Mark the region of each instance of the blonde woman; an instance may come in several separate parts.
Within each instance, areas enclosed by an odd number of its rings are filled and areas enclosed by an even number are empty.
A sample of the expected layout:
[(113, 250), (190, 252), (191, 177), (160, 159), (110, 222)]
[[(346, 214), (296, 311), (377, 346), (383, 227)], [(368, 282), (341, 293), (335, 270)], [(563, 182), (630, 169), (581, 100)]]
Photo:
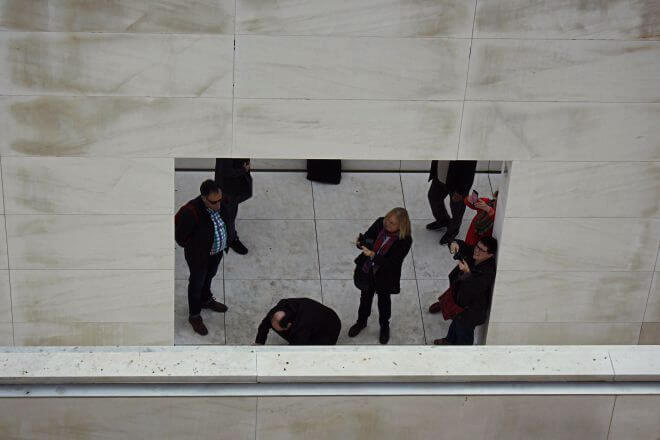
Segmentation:
[(356, 244), (362, 252), (355, 260), (356, 266), (354, 276), (354, 281), (357, 288), (361, 290), (360, 302), (357, 322), (349, 329), (348, 336), (355, 337), (366, 327), (368, 318), (370, 314), (374, 295), (378, 294), (378, 303), (380, 330), (379, 340), (381, 344), (387, 344), (390, 336), (389, 323), (391, 312), (391, 300), (390, 295), (400, 293), (400, 281), (402, 264), (412, 245), (411, 228), (409, 217), (405, 208), (397, 207), (388, 212), (386, 216), (377, 219), (365, 233), (359, 235)]

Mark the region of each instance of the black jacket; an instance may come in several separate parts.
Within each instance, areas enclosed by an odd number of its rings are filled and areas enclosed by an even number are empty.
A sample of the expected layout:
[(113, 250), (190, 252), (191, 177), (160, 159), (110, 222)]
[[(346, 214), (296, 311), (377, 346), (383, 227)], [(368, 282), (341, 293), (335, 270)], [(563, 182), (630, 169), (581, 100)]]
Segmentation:
[[(410, 236), (403, 239), (397, 239), (391, 246), (385, 255), (376, 255), (373, 260), (375, 264), (379, 266), (375, 276), (375, 289), (376, 293), (397, 294), (400, 292), (400, 281), (402, 264), (412, 245), (412, 239)], [(376, 240), (380, 232), (384, 227), (384, 217), (379, 217), (364, 234), (365, 238), (372, 240)], [(361, 267), (369, 259), (362, 252), (355, 260), (357, 267)]]
[(494, 256), (476, 266), (472, 257), (473, 255), (474, 247), (468, 245), (464, 242), (460, 240), (455, 240), (459, 245), (461, 254), (465, 256), (465, 260), (468, 264), (470, 270), (470, 274), (465, 274), (456, 267), (450, 272), (449, 277), (450, 282), (454, 288), (456, 304), (466, 309), (454, 318), (455, 319), (473, 327), (483, 324), (487, 318), (493, 286), (495, 281), (496, 261)]
[(264, 344), (271, 326), (272, 315), (277, 311), (284, 311), (288, 320), (292, 323), (291, 328), (284, 332), (275, 331), (292, 345), (327, 345), (336, 343), (341, 327), (340, 319), (333, 310), (314, 300), (307, 298), (291, 298), (280, 300), (268, 313), (259, 326), (255, 343)]
[[(475, 173), (476, 171), (477, 161), (450, 161), (448, 169), (446, 181), (445, 183), (449, 192), (457, 192), (463, 196), (467, 195), (474, 182)], [(438, 161), (432, 161), (429, 177), (429, 181), (433, 179), (437, 178)]]
[(249, 163), (249, 159), (216, 159), (215, 172), (215, 180), (218, 185), (225, 194), (232, 195), (235, 200), (239, 203), (248, 199), (252, 196), (252, 178), (249, 171), (245, 171), (244, 164)]
[[(184, 247), (186, 259), (190, 264), (197, 265), (201, 265), (205, 264), (210, 254), (213, 242), (214, 230), (213, 223), (204, 203), (200, 195), (182, 207), (177, 214), (175, 222), (175, 236), (176, 242)], [(226, 220), (224, 216), (225, 208), (229, 197), (223, 197), (221, 204), (220, 216), (226, 224)], [(224, 250), (226, 253), (227, 247)]]

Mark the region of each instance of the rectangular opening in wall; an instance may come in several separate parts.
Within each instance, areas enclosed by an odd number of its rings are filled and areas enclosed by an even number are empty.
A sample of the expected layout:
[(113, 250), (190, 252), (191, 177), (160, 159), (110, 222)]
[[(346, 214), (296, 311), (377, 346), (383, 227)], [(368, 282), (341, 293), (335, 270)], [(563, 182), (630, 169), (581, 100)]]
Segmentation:
[[(198, 246), (211, 247), (229, 242), (229, 250), (223, 254), (209, 288), (215, 300), (229, 308), (223, 313), (199, 305), (209, 297), (200, 274), (191, 286), (190, 267), (214, 266), (213, 262), (198, 263), (193, 251), (175, 244), (175, 344), (209, 344), (250, 345), (255, 343), (260, 325), (280, 300), (287, 298), (309, 298), (333, 310), (341, 322), (337, 344), (380, 344), (379, 314), (387, 314), (387, 297), (391, 304), (389, 344), (433, 344), (434, 340), (446, 337), (452, 320), (443, 319), (442, 313), (430, 313), (429, 308), (450, 285), (449, 276), (457, 264), (447, 245), (440, 245), (441, 238), (474, 241), (475, 234), (490, 235), (493, 224), (498, 237), (494, 198), (506, 176), (503, 162), (439, 161), (434, 169), (437, 180), (430, 179), (431, 161), (376, 161), (342, 160), (340, 175), (333, 160), (310, 165), (306, 160), (254, 159), (247, 164), (239, 159), (181, 159), (176, 159), (175, 212), (197, 198), (195, 216), (206, 215), (207, 238), (216, 234), (208, 213), (218, 196), (200, 197), (200, 185), (209, 179), (224, 187), (220, 208), (225, 229)], [(404, 208), (410, 223), (411, 249), (406, 253), (406, 234), (395, 232), (401, 225), (391, 225), (391, 240), (386, 231), (366, 239), (367, 249), (376, 247), (387, 257), (405, 254), (401, 265), (367, 255), (357, 265), (355, 259), (363, 252), (355, 246), (358, 235), (367, 233), (377, 220), (396, 207)], [(349, 329), (358, 321), (361, 293), (355, 285), (356, 267), (377, 273), (370, 281), (377, 285), (367, 326), (354, 337), (348, 337)], [(208, 334), (202, 336), (195, 332), (189, 318), (199, 312)], [(474, 208), (468, 203), (473, 194), (492, 206), (494, 211)], [(190, 224), (190, 215), (183, 214), (177, 222), (177, 241), (186, 241), (179, 224)], [(287, 344), (286, 340), (270, 328), (266, 344)], [(473, 342), (480, 345), (485, 339), (485, 325), (478, 325)], [(379, 310), (379, 289), (398, 293), (383, 296)], [(314, 181), (336, 178), (340, 180), (337, 184)], [(448, 214), (447, 222), (442, 221), (443, 211)], [(237, 217), (231, 227), (234, 209)], [(452, 219), (452, 213), (462, 220)]]

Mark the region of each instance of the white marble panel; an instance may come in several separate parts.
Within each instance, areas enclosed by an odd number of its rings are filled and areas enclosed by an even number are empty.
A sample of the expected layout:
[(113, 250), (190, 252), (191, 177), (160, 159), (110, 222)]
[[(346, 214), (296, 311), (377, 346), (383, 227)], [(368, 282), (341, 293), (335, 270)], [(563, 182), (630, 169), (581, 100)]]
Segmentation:
[(656, 123), (660, 116), (660, 104), (640, 104), (532, 102), (465, 102), (459, 159), (554, 160), (576, 161), (607, 160), (616, 161), (647, 160), (660, 160), (660, 125)]
[[(5, 429), (6, 438), (19, 439), (84, 440), (90, 439), (143, 438), (210, 438), (225, 440), (253, 438), (255, 434), (255, 423), (256, 400), (252, 397), (210, 397), (142, 398), (130, 397), (108, 398), (57, 398), (39, 399), (0, 399), (0, 423)], [(22, 418), (15, 418), (19, 412)]]
[(0, 322), (0, 346), (14, 346), (13, 337), (13, 326), (11, 322)]
[[(324, 304), (336, 311), (342, 323), (342, 329), (337, 344), (366, 345), (379, 344), (379, 332), (377, 296), (373, 298), (372, 311), (368, 325), (358, 336), (350, 339), (347, 335), (348, 329), (356, 322), (360, 298), (360, 292), (354, 285), (352, 280), (322, 280), (322, 291)], [(419, 299), (415, 280), (401, 280), (401, 294), (391, 295), (392, 311), (390, 322), (390, 338), (389, 345), (417, 345), (424, 344), (424, 333), (420, 310)]]
[(402, 161), (396, 160), (391, 160), (387, 161), (383, 160), (344, 160), (342, 163), (342, 171), (400, 171)]
[(465, 39), (355, 38), (241, 36), (236, 40), (235, 95), (240, 98), (297, 98), (320, 99), (391, 99), (458, 100), (464, 96), (470, 40)]
[(232, 135), (232, 99), (152, 98), (112, 97), (67, 97), (41, 96), (37, 97), (0, 97), (0, 131), (4, 134), (0, 139), (0, 154), (7, 156), (54, 156), (157, 157), (187, 157), (228, 155), (231, 149)]
[(310, 220), (238, 220), (236, 228), (241, 240), (249, 250), (248, 255), (239, 255), (230, 250), (225, 259), (225, 279), (265, 279), (269, 280), (294, 279), (306, 280), (313, 279), (319, 279), (319, 270), (316, 239), (314, 222)]
[(557, 0), (550, 3), (531, 0), (479, 0), (474, 27), (474, 38), (510, 38), (533, 39), (543, 38), (562, 39), (660, 39), (660, 24), (657, 20), (657, 4), (647, 0), (579, 2), (571, 0)]
[[(4, 191), (3, 187), (4, 187), (2, 175), (2, 157), (0, 156), (0, 194), (4, 194)], [(0, 215), (4, 214), (4, 196), (0, 198)], [(0, 151), (0, 155), (2, 154), (1, 149)], [(1, 103), (2, 102), (0, 98), (0, 105)]]
[(649, 292), (648, 299), (644, 316), (644, 322), (660, 322), (660, 272), (653, 272), (653, 278)]
[(543, 272), (499, 271), (496, 278), (490, 322), (575, 322), (606, 323), (623, 322), (642, 322), (652, 276), (652, 272)]
[(174, 331), (172, 318), (166, 322), (130, 323), (119, 322), (115, 323), (50, 323), (44, 322), (24, 323), (14, 322), (14, 337), (16, 346), (64, 346), (68, 345), (83, 346), (128, 345), (134, 346), (163, 345), (172, 345)]
[(12, 301), (11, 294), (10, 285), (9, 270), (0, 270), (0, 323), (8, 323), (12, 322)]
[(583, 219), (559, 218), (546, 219), (518, 218), (506, 218), (504, 222), (501, 245), (498, 255), (498, 269), (503, 270), (549, 271), (652, 271), (654, 263), (653, 256), (660, 240), (660, 219), (618, 219), (596, 218)]
[(573, 40), (513, 40), (509, 39), (479, 40), (475, 39), (473, 43), (467, 92), (467, 99), (502, 100), (593, 101), (621, 101), (656, 102), (660, 100), (660, 90), (657, 73), (660, 69), (660, 42)]
[(11, 269), (174, 269), (174, 254), (172, 246), (173, 230), (172, 215), (7, 215), (7, 233), (9, 245), (11, 249)]
[(614, 396), (440, 396), (354, 397), (338, 396), (334, 397), (275, 397), (259, 398), (258, 413), (257, 440), (270, 440), (298, 438), (331, 439), (420, 439), (442, 438), (463, 439), (602, 439), (606, 438), (614, 401)]
[(235, 141), (233, 151), (233, 156), (282, 158), (301, 157), (312, 158), (369, 159), (400, 159), (403, 150), (409, 159), (454, 159), (456, 155), (461, 104), (457, 102), (426, 102), (398, 101), (394, 102), (338, 100), (321, 101), (299, 100), (235, 100)]
[(173, 312), (173, 299), (174, 286), (171, 271), (125, 270), (119, 271), (105, 270), (11, 270), (13, 314), (15, 322), (41, 322), (66, 323), (91, 322), (105, 323), (122, 322), (163, 322), (169, 320)]
[(0, 5), (0, 29), (5, 30), (66, 32), (71, 31), (146, 33), (175, 33), (234, 34), (234, 0), (197, 0), (189, 2), (174, 2), (167, 0), (144, 2), (136, 2), (128, 0), (114, 0), (110, 2), (90, 3), (68, 0), (33, 1), (27, 2), (16, 0), (1, 0)]
[(528, 382), (557, 381), (613, 381), (614, 373), (607, 347), (560, 347), (556, 346), (536, 347), (521, 347), (499, 346), (478, 348), (402, 346), (397, 347), (365, 346), (358, 347), (340, 346), (331, 348), (311, 347), (299, 347), (295, 349), (257, 350), (257, 373), (259, 382), (343, 382), (445, 382), (490, 382), (505, 381)]
[(399, 0), (370, 0), (357, 3), (346, 0), (328, 2), (321, 0), (289, 0), (274, 2), (265, 2), (258, 0), (237, 0), (237, 34), (295, 35), (335, 35), (401, 37), (439, 37), (446, 36), (470, 38), (474, 8), (471, 3), (458, 0), (425, 1), (412, 3)]
[(660, 396), (654, 395), (644, 396), (617, 396), (613, 413), (608, 440), (643, 440), (660, 438)]
[(28, 95), (32, 94), (53, 95), (155, 96), (232, 97), (233, 57), (233, 36), (205, 35), (74, 33), (61, 33), (53, 32), (37, 33), (11, 32), (0, 32), (0, 58), (6, 61), (0, 65), (0, 93), (8, 95)]
[(642, 325), (639, 340), (639, 345), (660, 345), (660, 322), (643, 322)]
[(623, 349), (613, 348), (609, 350), (616, 381), (658, 381), (660, 378), (660, 347), (650, 347), (636, 346)]
[(660, 206), (658, 186), (660, 182), (660, 162), (543, 162), (521, 161), (514, 164), (515, 168), (510, 180), (507, 201), (506, 217), (660, 217)]
[[(445, 228), (438, 231), (430, 231), (426, 229), (427, 220), (412, 220), (413, 238), (414, 240), (412, 250), (413, 259), (416, 277), (418, 280), (427, 279), (447, 279), (450, 271), (456, 266), (456, 262), (450, 254), (447, 245), (439, 245), (439, 241), (445, 232)], [(469, 225), (469, 221), (463, 220), (458, 237), (460, 239), (464, 239)]]
[[(294, 298), (307, 297), (322, 303), (321, 286), (319, 280), (229, 280), (225, 282), (227, 306), (231, 309), (226, 316), (226, 323), (227, 345), (253, 345), (257, 334), (258, 326), (271, 308), (275, 306), (279, 300), (286, 298)], [(274, 331), (270, 331), (268, 335), (267, 344), (277, 345), (288, 344)]]
[(316, 182), (312, 182), (316, 218), (326, 220), (333, 219), (374, 220), (385, 215), (392, 209), (404, 206), (400, 174), (396, 173), (342, 173), (342, 182), (338, 185), (323, 184)]
[(172, 199), (174, 169), (172, 159), (64, 158), (50, 158), (42, 157), (18, 158), (6, 157), (2, 162), (6, 213), (11, 214), (173, 214)]
[(239, 206), (238, 219), (314, 219), (314, 208), (311, 183), (306, 178), (306, 174), (302, 172), (252, 172), (253, 180), (253, 196)]
[[(201, 312), (202, 318), (209, 332), (206, 336), (202, 336), (194, 332), (188, 321), (189, 316), (188, 299), (188, 280), (175, 280), (174, 315), (174, 345), (204, 345), (208, 344), (221, 345), (226, 343), (225, 321), (226, 317), (225, 313), (219, 313), (204, 308)], [(224, 284), (220, 270), (217, 275), (213, 280), (211, 286), (211, 290), (216, 300), (226, 304), (224, 289)], [(226, 313), (235, 312), (231, 310)]]
[(641, 325), (641, 323), (500, 323), (489, 322), (486, 344), (491, 345), (633, 345), (637, 344)]
[[(363, 233), (372, 225), (372, 220), (316, 220), (319, 259), (322, 279), (348, 279), (352, 280), (355, 267), (354, 259), (362, 252), (356, 247), (355, 241), (359, 233)], [(413, 264), (412, 251), (404, 259), (401, 274), (401, 279), (415, 279)]]
[[(8, 251), (7, 234), (0, 233), (0, 270), (7, 269), (9, 268), (8, 255)], [(6, 232), (6, 215), (0, 215), (0, 232), (4, 231)]]

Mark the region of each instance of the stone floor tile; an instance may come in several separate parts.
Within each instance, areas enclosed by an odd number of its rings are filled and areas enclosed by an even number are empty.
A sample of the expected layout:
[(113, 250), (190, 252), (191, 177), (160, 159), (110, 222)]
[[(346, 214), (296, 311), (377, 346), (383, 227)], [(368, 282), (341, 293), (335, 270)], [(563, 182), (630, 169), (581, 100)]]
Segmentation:
[[(227, 345), (250, 345), (254, 343), (258, 327), (262, 320), (270, 309), (282, 298), (291, 298), (306, 297), (322, 302), (321, 293), (321, 286), (319, 280), (226, 280), (225, 287), (227, 304), (231, 311), (226, 317), (226, 323)], [(270, 331), (268, 335), (267, 344), (273, 345), (286, 344), (285, 340), (280, 337), (276, 332)]]
[(391, 209), (403, 205), (403, 198), (399, 173), (343, 173), (341, 182), (338, 186), (313, 182), (314, 205), (317, 219), (358, 219), (373, 220), (384, 215)]
[[(413, 248), (412, 250), (415, 272), (417, 279), (446, 279), (450, 271), (455, 267), (456, 263), (449, 251), (447, 246), (440, 246), (439, 241), (445, 230), (437, 231), (430, 231), (425, 228), (426, 221), (422, 220), (412, 220)], [(469, 224), (467, 221), (463, 221), (458, 238), (464, 239)]]
[(238, 219), (314, 219), (314, 211), (312, 196), (311, 182), (307, 180), (305, 172), (253, 172), (253, 196), (239, 206)]
[(401, 178), (403, 189), (405, 205), (411, 219), (428, 219), (430, 223), (434, 219), (429, 204), (427, 195), (430, 185), (428, 181), (428, 173), (401, 173)]
[[(206, 309), (202, 310), (201, 315), (209, 332), (206, 336), (199, 335), (194, 332), (188, 321), (189, 311), (188, 307), (187, 292), (188, 282), (185, 280), (175, 280), (175, 307), (174, 326), (175, 332), (174, 341), (175, 345), (195, 345), (216, 344), (220, 345), (225, 344), (225, 314), (214, 312)], [(225, 303), (223, 284), (221, 279), (214, 278), (211, 288), (216, 300)]]
[[(342, 322), (342, 328), (337, 345), (355, 344), (378, 344), (379, 330), (378, 319), (377, 298), (374, 297), (371, 314), (368, 325), (357, 337), (350, 339), (347, 335), (348, 329), (356, 322), (359, 303), (360, 293), (353, 284), (352, 280), (322, 280), (322, 287), (324, 304), (336, 311)], [(392, 317), (390, 322), (391, 332), (390, 345), (419, 344), (424, 344), (424, 338), (416, 282), (412, 280), (401, 280), (401, 293), (397, 295), (392, 295)]]
[(175, 174), (175, 212), (188, 201), (195, 198), (199, 195), (200, 191), (199, 189), (202, 182), (207, 179), (214, 179), (214, 173), (211, 171), (177, 171)]
[(426, 343), (429, 345), (433, 344), (433, 340), (445, 337), (451, 322), (443, 319), (442, 314), (433, 314), (429, 313), (428, 309), (430, 305), (437, 301), (438, 297), (449, 287), (449, 283), (448, 279), (428, 279), (426, 280), (418, 280), (418, 284), (421, 306), (421, 314), (424, 326), (424, 331), (426, 339)]
[(237, 227), (241, 240), (249, 250), (248, 255), (239, 255), (230, 250), (225, 259), (225, 279), (319, 279), (319, 270), (315, 228), (313, 220), (237, 220)]
[[(319, 248), (319, 258), (321, 266), (321, 278), (326, 279), (353, 279), (353, 274), (355, 267), (354, 259), (358, 256), (360, 252), (354, 243), (359, 233), (365, 232), (372, 223), (372, 220), (317, 220), (317, 233)], [(402, 269), (402, 279), (415, 279), (411, 252), (405, 258)]]

